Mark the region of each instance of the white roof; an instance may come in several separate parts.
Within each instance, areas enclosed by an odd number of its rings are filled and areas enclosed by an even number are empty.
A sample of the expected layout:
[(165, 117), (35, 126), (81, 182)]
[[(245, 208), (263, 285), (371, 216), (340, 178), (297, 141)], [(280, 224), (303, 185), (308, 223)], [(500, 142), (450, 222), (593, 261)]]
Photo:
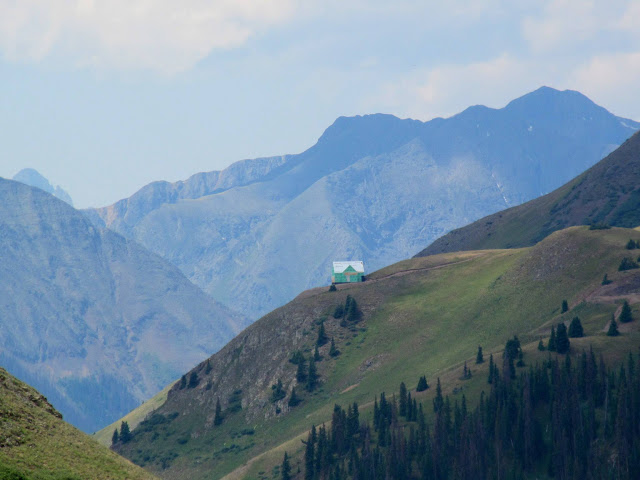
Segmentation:
[(350, 265), (357, 273), (364, 273), (364, 268), (363, 261), (333, 261), (333, 269), (334, 273), (343, 273)]

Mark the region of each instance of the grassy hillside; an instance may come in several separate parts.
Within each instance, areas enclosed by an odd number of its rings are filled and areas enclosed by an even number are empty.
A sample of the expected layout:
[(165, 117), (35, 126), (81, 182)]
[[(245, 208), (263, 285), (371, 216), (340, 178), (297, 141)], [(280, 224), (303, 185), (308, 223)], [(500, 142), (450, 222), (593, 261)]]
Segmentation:
[(587, 171), (553, 192), (523, 204), (483, 218), (469, 225), (452, 231), (437, 240), (416, 256), (423, 256), (456, 251), (496, 248), (513, 248), (533, 245), (551, 233), (569, 226), (599, 223), (623, 227), (636, 227), (640, 223), (640, 134), (636, 133), (615, 151)]
[(0, 368), (0, 477), (14, 480), (95, 479), (154, 479), (154, 476), (115, 454), (86, 435), (63, 421), (60, 415), (41, 394)]
[[(311, 290), (259, 320), (211, 358), (186, 375), (184, 389), (177, 383), (169, 392), (166, 402), (134, 431), (133, 441), (117, 447), (117, 451), (165, 478), (218, 478), (235, 471), (232, 477), (270, 478), (285, 448), (294, 455), (301, 444), (297, 440), (311, 425), (329, 421), (334, 405), (358, 402), (366, 415), (376, 394), (396, 391), (401, 380), (413, 389), (422, 374), (434, 385), (436, 375), (442, 378), (445, 393), (464, 392), (471, 401), (486, 387), (486, 364), (472, 367), (475, 373), (471, 380), (459, 380), (464, 360), (472, 364), (479, 344), (487, 354), (499, 351), (507, 339), (517, 334), (534, 360), (538, 337), (548, 335), (551, 325), (579, 315), (589, 337), (576, 342), (576, 347), (592, 345), (600, 352), (624, 351), (640, 344), (636, 323), (624, 325), (623, 336), (613, 340), (603, 336), (611, 314), (619, 309), (624, 297), (636, 304), (640, 270), (617, 272), (621, 259), (636, 252), (624, 248), (629, 238), (640, 241), (640, 232), (627, 229), (591, 230), (581, 226), (557, 232), (534, 247), (521, 249), (465, 252), (407, 260), (370, 275), (367, 283), (342, 286), (332, 293), (327, 288)], [(309, 394), (296, 379), (296, 366), (288, 361), (295, 350), (301, 350), (307, 357), (313, 353), (319, 327), (323, 321), (328, 338), (333, 338), (341, 354), (331, 358), (329, 342), (318, 349), (323, 361), (316, 363), (321, 380), (319, 388)], [(363, 317), (357, 322), (346, 322), (332, 315), (338, 305), (344, 304), (348, 294), (356, 300)], [(272, 386), (281, 380), (286, 397), (274, 402)], [(224, 418), (222, 425), (214, 425), (216, 401), (220, 401)], [(293, 387), (303, 402), (292, 408), (287, 405)], [(568, 299), (570, 311), (561, 315), (562, 299)], [(600, 285), (605, 272), (613, 283)], [(429, 401), (432, 389), (418, 396)]]

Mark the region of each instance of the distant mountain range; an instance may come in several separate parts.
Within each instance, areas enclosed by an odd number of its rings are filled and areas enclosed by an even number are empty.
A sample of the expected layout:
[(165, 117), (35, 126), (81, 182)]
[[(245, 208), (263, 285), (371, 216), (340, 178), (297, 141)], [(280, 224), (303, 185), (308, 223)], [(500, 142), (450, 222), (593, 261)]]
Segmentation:
[(108, 230), (94, 227), (82, 213), (40, 189), (0, 178), (0, 365), (41, 390), (69, 421), (83, 430), (91, 432), (113, 421), (154, 394), (184, 371), (224, 345), (247, 323), (243, 317), (218, 304), (184, 277), (176, 267), (132, 241)]
[(254, 319), (293, 298), (300, 290), (329, 282), (331, 260), (361, 259), (368, 272), (412, 255), (443, 234), (493, 212), (519, 204), (554, 189), (610, 153), (640, 127), (637, 122), (617, 117), (576, 91), (559, 91), (543, 87), (496, 110), (478, 105), (448, 119), (439, 118), (425, 123), (381, 114), (337, 119), (311, 148), (301, 154), (241, 161), (220, 172), (201, 173), (178, 183), (155, 182), (109, 207), (85, 211), (96, 225), (109, 228), (136, 241), (179, 267), (188, 278), (222, 303)]
[(73, 201), (69, 194), (59, 186), (54, 186), (43, 176), (36, 170), (31, 168), (25, 168), (18, 172), (13, 178), (13, 180), (35, 187), (39, 188), (44, 191), (51, 194), (64, 201), (73, 207)]
[(636, 133), (619, 148), (594, 166), (553, 192), (516, 207), (485, 217), (469, 225), (453, 231), (438, 239), (417, 255), (424, 256), (446, 252), (492, 248), (513, 248), (533, 245), (554, 231), (574, 225), (604, 225), (634, 228), (640, 225), (640, 133)]

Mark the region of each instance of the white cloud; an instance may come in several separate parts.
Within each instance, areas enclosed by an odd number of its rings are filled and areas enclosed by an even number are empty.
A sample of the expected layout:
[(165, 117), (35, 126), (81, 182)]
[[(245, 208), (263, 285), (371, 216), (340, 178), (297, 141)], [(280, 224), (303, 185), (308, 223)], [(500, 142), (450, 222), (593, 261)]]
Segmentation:
[(508, 101), (541, 86), (549, 76), (549, 69), (535, 68), (529, 63), (506, 54), (502, 54), (488, 61), (454, 65), (445, 65), (426, 70), (416, 71), (395, 83), (387, 85), (378, 99), (387, 111), (396, 112), (402, 116), (425, 120), (438, 116), (449, 116), (459, 112), (470, 105), (481, 104), (496, 108), (504, 106)]
[(179, 2), (168, 0), (80, 0), (72, 1), (50, 0), (0, 0), (0, 48), (11, 61), (38, 61), (50, 56), (62, 57), (77, 65), (95, 67), (101, 69), (146, 69), (169, 73), (187, 69), (216, 49), (239, 47), (258, 31), (288, 19), (295, 10), (295, 0), (183, 0)]
[(637, 35), (640, 16), (640, 7), (637, 1), (631, 0), (548, 0), (540, 11), (526, 17), (522, 20), (522, 33), (533, 52), (549, 54), (555, 52), (567, 52), (589, 41), (595, 41), (601, 43), (605, 36), (618, 33)]
[(640, 120), (640, 107), (634, 94), (630, 97), (630, 92), (636, 92), (640, 83), (640, 51), (629, 53), (620, 53), (606, 54), (593, 57), (589, 61), (575, 69), (571, 76), (571, 83), (579, 90), (619, 115), (629, 117), (636, 120)]

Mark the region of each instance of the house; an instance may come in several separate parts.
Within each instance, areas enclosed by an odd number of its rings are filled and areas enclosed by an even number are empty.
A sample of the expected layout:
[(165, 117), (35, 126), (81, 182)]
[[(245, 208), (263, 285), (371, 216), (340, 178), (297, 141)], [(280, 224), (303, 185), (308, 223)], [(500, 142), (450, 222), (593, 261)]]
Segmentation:
[(351, 283), (364, 281), (364, 266), (362, 261), (334, 261), (331, 280), (333, 284), (338, 283)]

